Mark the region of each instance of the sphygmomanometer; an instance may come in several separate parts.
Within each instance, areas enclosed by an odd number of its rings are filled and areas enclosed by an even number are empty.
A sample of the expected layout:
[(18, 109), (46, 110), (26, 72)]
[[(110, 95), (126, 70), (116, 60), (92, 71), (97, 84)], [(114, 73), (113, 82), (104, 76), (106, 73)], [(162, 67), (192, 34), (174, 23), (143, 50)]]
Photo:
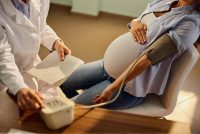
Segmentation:
[(178, 51), (177, 47), (175, 43), (173, 41), (169, 36), (170, 35), (166, 34), (163, 35), (157, 39), (157, 40), (144, 50), (143, 55), (145, 52), (148, 58), (151, 62), (152, 65), (156, 65), (157, 64), (161, 61), (171, 56), (176, 54)]

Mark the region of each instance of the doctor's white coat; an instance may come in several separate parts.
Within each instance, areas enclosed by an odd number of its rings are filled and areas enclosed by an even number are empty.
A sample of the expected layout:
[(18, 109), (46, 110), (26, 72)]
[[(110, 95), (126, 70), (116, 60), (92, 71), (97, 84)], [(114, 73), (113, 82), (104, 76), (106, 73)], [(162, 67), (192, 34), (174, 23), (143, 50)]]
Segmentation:
[(21, 88), (29, 87), (37, 90), (39, 85), (38, 86), (38, 81), (26, 73), (27, 69), (28, 70), (40, 62), (40, 59), (38, 55), (40, 44), (42, 44), (51, 50), (54, 42), (59, 38), (51, 28), (46, 24), (46, 20), (48, 13), (50, 1), (48, 0), (30, 0), (30, 18), (28, 18), (23, 14), (15, 8), (11, 1), (12, 0), (0, 0), (0, 81), (1, 79), (0, 89), (7, 87), (11, 93), (15, 95)]

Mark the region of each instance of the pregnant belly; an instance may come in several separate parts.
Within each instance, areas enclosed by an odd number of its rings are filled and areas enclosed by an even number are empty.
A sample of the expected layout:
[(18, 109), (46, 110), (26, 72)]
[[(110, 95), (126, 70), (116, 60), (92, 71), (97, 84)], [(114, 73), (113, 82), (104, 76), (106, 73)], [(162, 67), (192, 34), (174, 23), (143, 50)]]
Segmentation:
[(117, 78), (137, 57), (138, 53), (138, 51), (141, 47), (141, 45), (140, 45), (135, 41), (133, 39), (130, 32), (129, 32), (120, 36), (111, 43), (107, 49), (104, 55), (104, 67), (107, 73), (114, 78)]

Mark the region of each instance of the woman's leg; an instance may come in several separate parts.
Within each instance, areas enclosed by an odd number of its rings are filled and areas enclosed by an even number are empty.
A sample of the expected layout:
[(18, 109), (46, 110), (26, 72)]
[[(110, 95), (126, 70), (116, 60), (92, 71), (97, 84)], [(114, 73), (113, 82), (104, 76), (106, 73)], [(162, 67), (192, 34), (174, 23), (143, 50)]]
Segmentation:
[(95, 85), (88, 89), (87, 89), (81, 94), (71, 99), (76, 103), (86, 105), (91, 105), (93, 104), (93, 100), (94, 96), (99, 95), (101, 95), (102, 91), (110, 84), (112, 83), (108, 80), (105, 80)]
[(128, 93), (124, 91), (122, 91), (119, 96), (113, 103), (103, 106), (105, 108), (114, 110), (127, 109), (133, 107), (135, 107), (142, 103), (144, 101), (145, 97), (137, 97), (133, 96)]
[[(124, 91), (121, 91), (120, 95), (118, 97), (113, 103), (103, 106), (104, 108), (116, 110), (122, 109), (126, 109), (129, 108), (134, 107), (140, 104), (144, 101), (144, 97), (137, 97), (133, 96), (128, 93)], [(72, 98), (73, 101), (79, 104), (88, 105), (92, 105), (93, 103), (93, 98), (97, 95), (101, 95), (102, 91), (109, 85), (112, 83), (108, 80), (104, 80), (106, 81), (101, 82), (90, 88), (86, 90), (81, 94), (78, 96), (74, 98)], [(115, 94), (114, 92), (113, 99), (116, 96), (117, 92)]]
[(94, 85), (101, 82), (109, 77), (105, 71), (103, 65), (103, 60), (98, 60), (100, 61), (97, 61), (89, 63), (82, 65), (73, 73), (72, 74), (64, 83), (60, 86), (62, 90), (68, 98), (72, 98), (73, 96), (77, 95), (77, 94), (76, 90), (80, 89), (84, 89), (89, 88)]

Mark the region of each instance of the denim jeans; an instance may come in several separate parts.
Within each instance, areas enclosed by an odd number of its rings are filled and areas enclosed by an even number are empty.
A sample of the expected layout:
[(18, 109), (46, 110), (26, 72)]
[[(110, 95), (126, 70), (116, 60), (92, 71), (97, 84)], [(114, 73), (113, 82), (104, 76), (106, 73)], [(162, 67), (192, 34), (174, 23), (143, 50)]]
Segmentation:
[[(94, 62), (88, 63), (81, 66), (61, 85), (61, 88), (66, 95), (68, 97), (72, 97), (77, 94), (74, 92), (79, 89), (85, 89), (85, 91), (84, 92), (73, 99), (76, 103), (86, 105), (90, 105), (94, 104), (92, 102), (93, 98), (97, 95), (101, 95), (102, 91), (110, 84), (115, 80), (109, 76), (106, 72), (103, 65), (103, 60), (99, 60)], [(112, 103), (105, 106), (103, 107), (110, 109), (124, 109), (136, 106), (143, 102), (144, 98), (145, 97), (135, 97), (124, 91), (122, 91), (117, 99)]]

